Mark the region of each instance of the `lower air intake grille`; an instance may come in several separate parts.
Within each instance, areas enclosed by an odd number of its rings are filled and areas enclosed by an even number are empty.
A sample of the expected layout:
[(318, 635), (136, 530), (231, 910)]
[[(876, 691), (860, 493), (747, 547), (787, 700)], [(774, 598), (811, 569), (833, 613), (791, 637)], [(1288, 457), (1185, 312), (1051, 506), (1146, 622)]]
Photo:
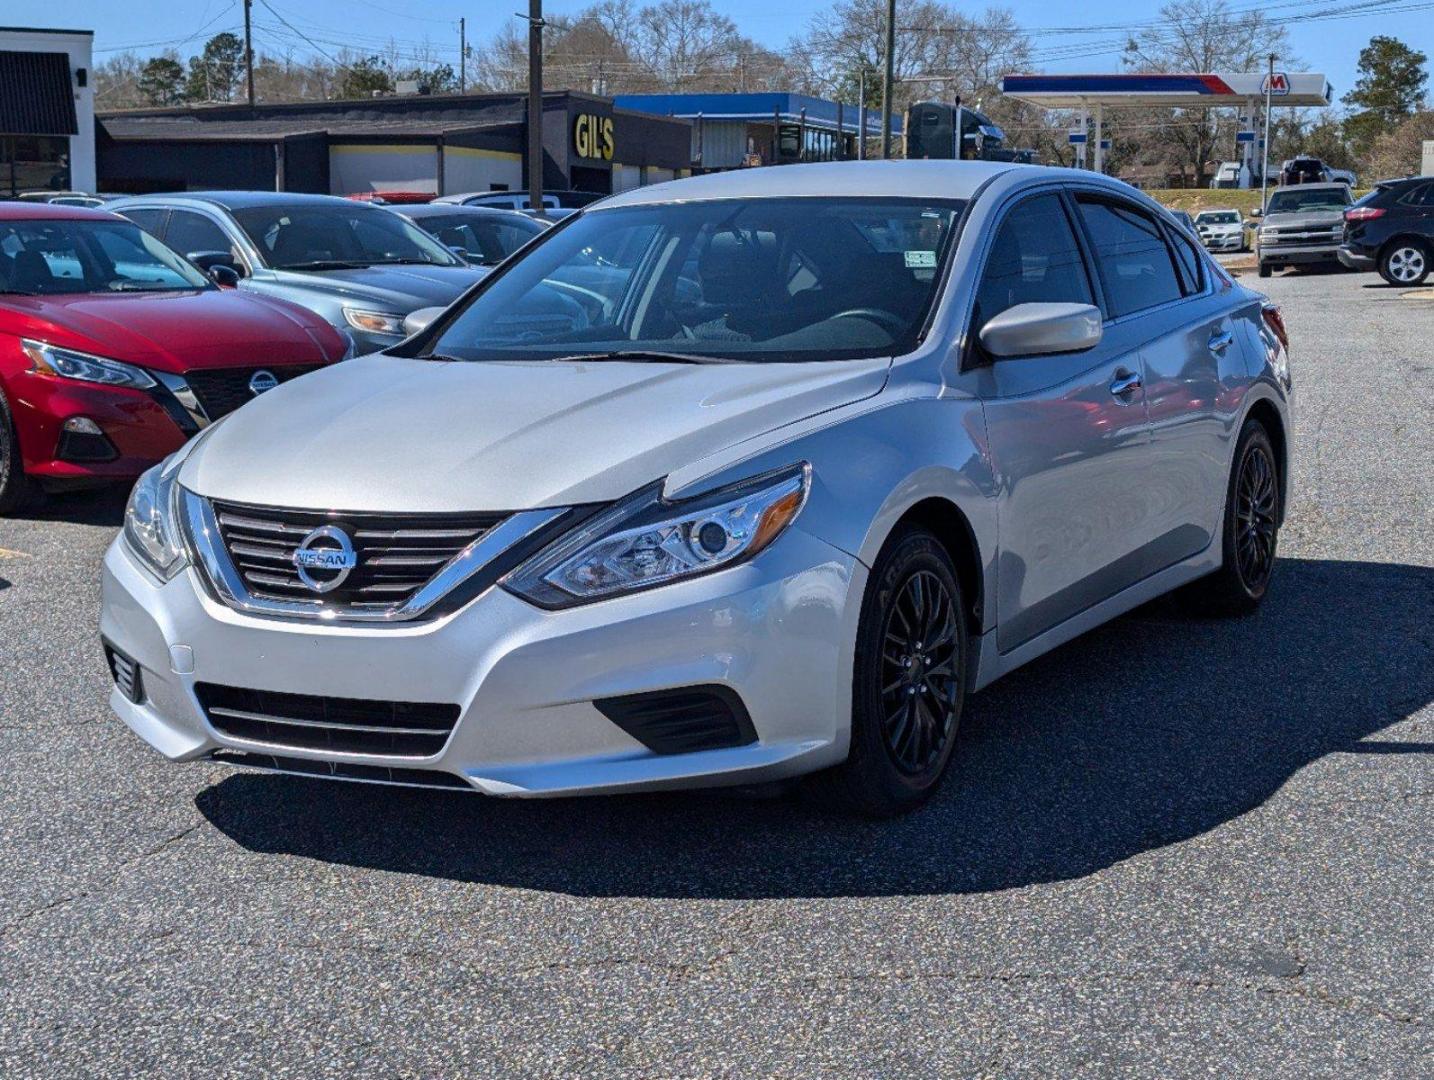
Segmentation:
[(136, 662), (106, 643), (105, 650), (111, 673), (116, 685), (125, 698), (134, 703), (139, 704), (144, 698), (141, 670)]
[(212, 754), (211, 759), (232, 765), (268, 771), (361, 782), (454, 790), (474, 791), (470, 785), (455, 775), (443, 771), (348, 764), (262, 754), (221, 750)]
[(315, 370), (324, 365), (313, 364), (301, 365), (284, 364), (271, 367), (252, 367), (217, 369), (198, 369), (185, 372), (184, 377), (207, 417), (212, 422), (234, 411), (257, 396), (249, 384), (256, 373), (262, 371), (270, 372), (279, 383), (286, 382)]
[(593, 704), (610, 720), (655, 753), (673, 754), (734, 747), (754, 743), (757, 738), (749, 716), (739, 696), (729, 688), (713, 685), (660, 691), (598, 700)]
[(429, 757), (439, 752), (447, 741), (460, 714), (458, 705), (381, 701), (293, 694), (197, 683), (194, 690), (212, 726), (223, 735), (246, 741), (311, 750), (404, 757)]

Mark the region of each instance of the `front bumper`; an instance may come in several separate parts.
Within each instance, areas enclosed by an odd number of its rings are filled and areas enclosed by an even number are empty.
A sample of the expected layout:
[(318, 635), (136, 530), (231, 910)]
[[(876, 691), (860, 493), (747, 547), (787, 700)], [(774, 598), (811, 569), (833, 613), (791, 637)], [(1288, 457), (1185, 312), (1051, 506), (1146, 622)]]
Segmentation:
[(1335, 243), (1323, 244), (1276, 246), (1261, 245), (1258, 249), (1258, 258), (1261, 263), (1272, 266), (1308, 264), (1319, 264), (1339, 262), (1339, 245)]
[(1244, 249), (1244, 238), (1237, 234), (1216, 236), (1214, 235), (1202, 237), (1202, 242), (1209, 252), (1238, 252)]
[[(458, 778), (473, 788), (497, 796), (542, 796), (749, 783), (785, 778), (839, 762), (848, 750), (852, 654), (866, 569), (856, 560), (795, 526), (753, 562), (679, 584), (558, 612), (541, 611), (496, 586), (451, 616), (430, 622), (378, 627), (305, 623), (245, 616), (209, 598), (192, 567), (162, 586), (137, 564), (120, 538), (104, 559), (101, 635), (140, 666), (143, 699), (136, 705), (115, 688), (111, 708), (139, 735), (171, 760), (191, 760), (230, 750), (310, 762)], [(198, 682), (294, 694), (456, 704), (460, 715), (441, 752), (424, 758), (331, 752), (229, 737), (212, 727), (194, 691)], [(605, 716), (592, 702), (598, 699), (714, 683), (738, 694), (756, 731), (757, 740), (734, 748), (655, 754)]]
[(1358, 252), (1347, 246), (1341, 246), (1338, 251), (1338, 258), (1340, 263), (1352, 270), (1364, 272), (1376, 270), (1377, 266), (1377, 261), (1375, 257)]
[[(179, 448), (188, 436), (160, 403), (144, 391), (109, 387), (21, 372), (13, 377), (7, 389), (16, 424), (26, 473), (52, 486), (100, 480), (131, 480)], [(67, 460), (62, 451), (62, 427), (66, 420), (83, 417), (95, 421), (114, 450), (111, 460)]]

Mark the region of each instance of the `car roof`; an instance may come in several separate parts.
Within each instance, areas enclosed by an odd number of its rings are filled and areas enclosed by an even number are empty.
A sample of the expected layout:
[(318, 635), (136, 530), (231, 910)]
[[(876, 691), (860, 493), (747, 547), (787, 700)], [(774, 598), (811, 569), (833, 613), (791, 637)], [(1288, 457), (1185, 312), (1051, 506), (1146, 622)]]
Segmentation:
[(0, 220), (14, 221), (33, 220), (81, 220), (116, 221), (118, 216), (109, 212), (93, 208), (33, 201), (26, 202), (14, 201), (0, 201)]
[(373, 204), (347, 199), (339, 196), (289, 192), (252, 191), (185, 191), (187, 192), (154, 193), (125, 200), (126, 205), (138, 204), (141, 200), (174, 203), (184, 201), (216, 205), (226, 209), (233, 210), (264, 206), (325, 205), (340, 205), (350, 208)]
[(483, 218), (504, 220), (521, 219), (526, 221), (531, 219), (518, 211), (504, 208), (477, 206), (454, 203), (431, 203), (414, 205), (399, 205), (391, 208), (400, 214), (415, 219), (427, 217), (464, 215)]
[(834, 162), (762, 167), (702, 175), (632, 189), (594, 204), (594, 209), (691, 201), (705, 201), (734, 198), (827, 196), (850, 197), (899, 197), (945, 199), (969, 199), (986, 181), (1013, 170), (1067, 172), (1036, 166), (1002, 162), (917, 160), (905, 161)]
[[(1206, 208), (1199, 211), (1199, 215), (1215, 213), (1239, 213), (1239, 209), (1232, 207), (1216, 207), (1212, 208)], [(1312, 187), (1316, 185), (1304, 185), (1302, 186)]]
[(1348, 190), (1349, 185), (1341, 182), (1324, 182), (1320, 183), (1314, 183), (1283, 185), (1275, 189), (1275, 194), (1282, 191), (1303, 190), (1333, 190), (1337, 189)]

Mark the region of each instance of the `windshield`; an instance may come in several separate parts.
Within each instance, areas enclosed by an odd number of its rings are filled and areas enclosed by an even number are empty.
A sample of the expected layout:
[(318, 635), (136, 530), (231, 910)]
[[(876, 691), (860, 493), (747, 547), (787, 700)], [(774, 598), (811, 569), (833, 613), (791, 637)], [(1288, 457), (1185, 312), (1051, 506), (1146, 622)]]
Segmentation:
[(496, 265), (538, 233), (545, 231), (545, 225), (517, 214), (508, 215), (457, 212), (451, 215), (425, 215), (416, 219), (417, 224), (447, 247), (464, 250), (469, 261), (481, 265)]
[(344, 205), (268, 205), (235, 210), (232, 214), (260, 252), (266, 264), (274, 269), (313, 270), (357, 268), (381, 264), (426, 264), (448, 266), (463, 265), (460, 259), (406, 219), (391, 211), (347, 201)]
[(1231, 211), (1224, 212), (1208, 212), (1200, 214), (1197, 219), (1198, 224), (1213, 225), (1239, 224), (1240, 219), (1238, 213)]
[(963, 203), (955, 200), (824, 198), (769, 198), (682, 203), (591, 211), (550, 233), (481, 291), (428, 349), (433, 355), (467, 360), (554, 359), (583, 354), (660, 352), (761, 363), (890, 356), (913, 348), (933, 301)]
[(1342, 210), (1351, 204), (1347, 187), (1336, 188), (1303, 189), (1295, 188), (1277, 191), (1271, 196), (1267, 214), (1306, 212), (1325, 210)]
[(215, 287), (201, 272), (134, 224), (121, 220), (28, 220), (0, 222), (0, 293), (42, 295), (84, 293), (195, 290)]

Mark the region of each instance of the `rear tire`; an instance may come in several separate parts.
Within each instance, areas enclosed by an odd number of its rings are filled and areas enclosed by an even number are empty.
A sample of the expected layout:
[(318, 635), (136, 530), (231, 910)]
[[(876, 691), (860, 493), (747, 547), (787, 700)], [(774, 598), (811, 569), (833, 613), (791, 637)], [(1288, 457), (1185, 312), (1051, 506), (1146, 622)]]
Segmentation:
[(1184, 595), (1190, 606), (1202, 614), (1237, 615), (1252, 612), (1266, 596), (1275, 565), (1281, 510), (1281, 481), (1278, 462), (1268, 432), (1260, 422), (1249, 418), (1241, 432), (1229, 480), (1222, 532), (1222, 565), (1219, 570), (1185, 588)]
[(19, 443), (10, 409), (4, 394), (0, 391), (0, 516), (11, 514), (35, 505), (41, 500), (38, 485), (25, 473)]
[(1272, 270), (1271, 266), (1261, 261), (1258, 266), (1258, 274), (1260, 278), (1268, 278), (1272, 276)]
[(877, 558), (862, 604), (854, 665), (851, 744), (846, 762), (806, 779), (807, 790), (828, 807), (869, 817), (885, 817), (914, 809), (931, 796), (945, 775), (954, 747), (966, 693), (968, 645), (964, 600), (951, 558), (934, 535), (919, 527), (903, 527), (893, 534)]
[(1378, 266), (1379, 272), (1387, 283), (1401, 287), (1417, 287), (1425, 281), (1431, 270), (1431, 263), (1434, 259), (1426, 245), (1413, 240), (1399, 240), (1392, 244), (1381, 254)]

